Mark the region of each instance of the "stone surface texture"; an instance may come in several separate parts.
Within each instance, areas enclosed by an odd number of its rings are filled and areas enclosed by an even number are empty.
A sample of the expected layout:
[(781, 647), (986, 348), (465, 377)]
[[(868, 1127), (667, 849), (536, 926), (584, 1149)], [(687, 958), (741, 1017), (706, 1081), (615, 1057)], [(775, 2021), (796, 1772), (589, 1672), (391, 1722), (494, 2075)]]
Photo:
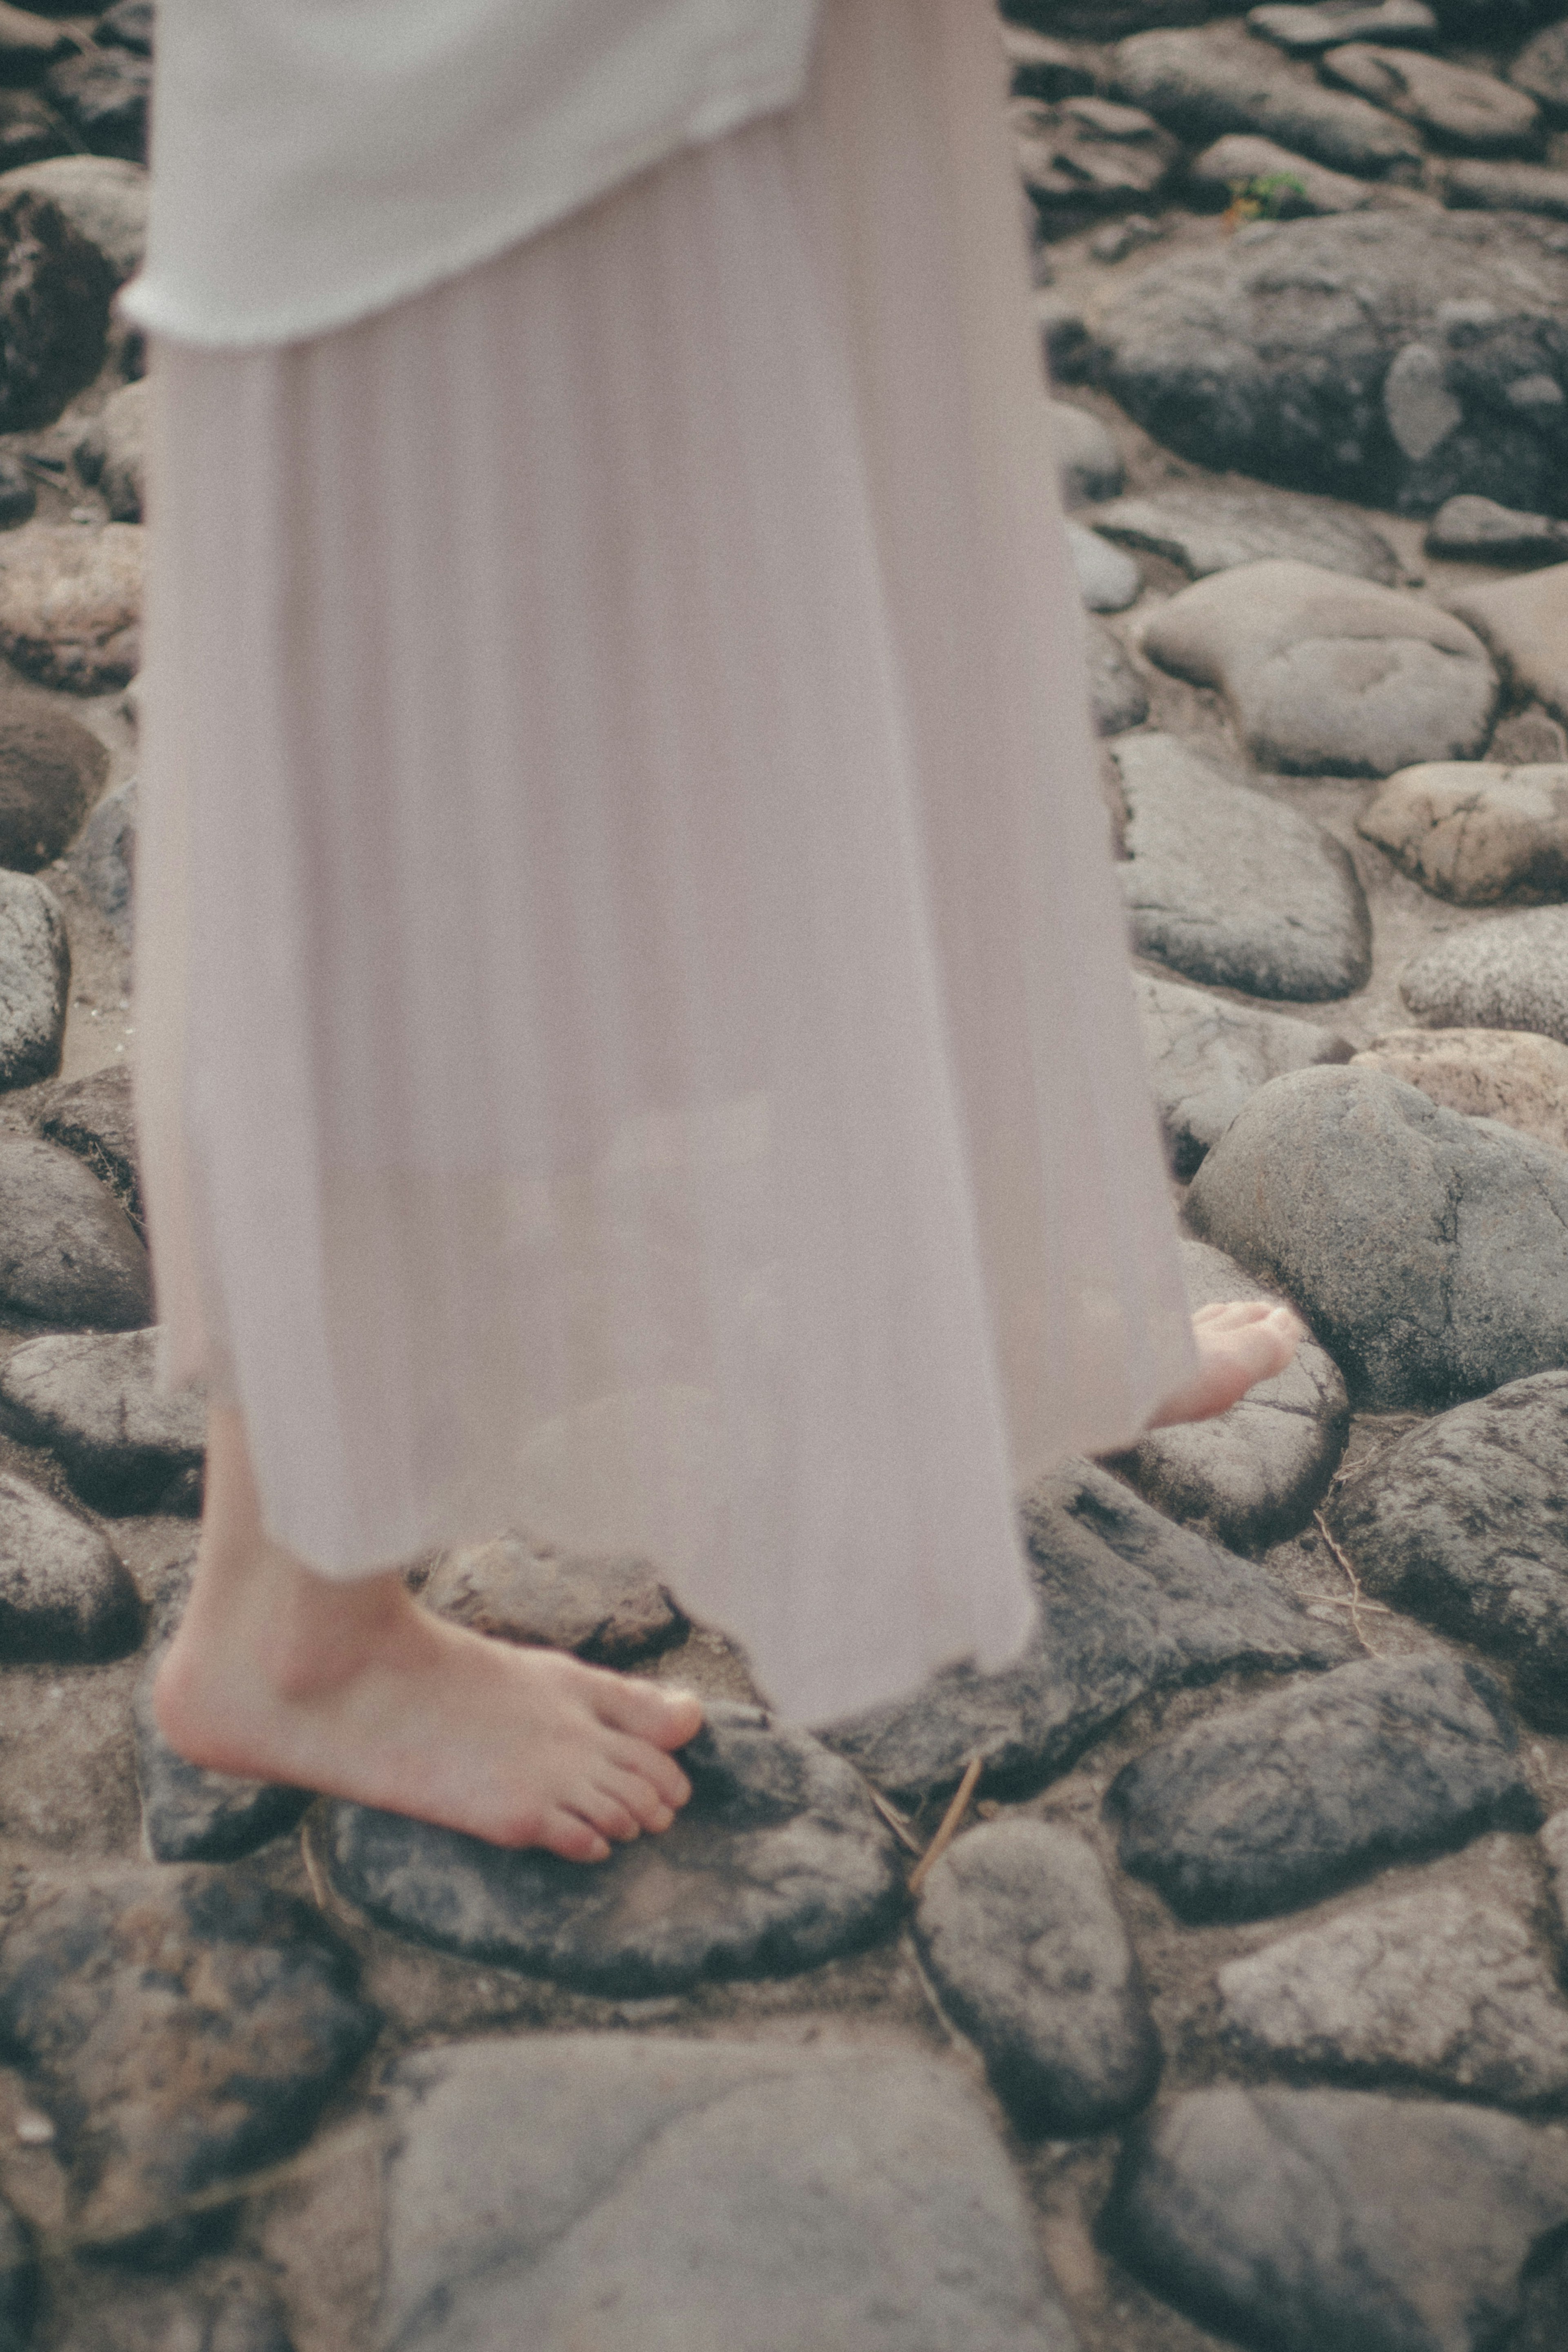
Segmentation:
[(134, 859), (139, 793), (138, 779), (131, 777), (105, 795), (90, 815), (70, 854), (69, 864), (124, 947), (129, 948), (132, 935)]
[(1117, 498), (1124, 486), (1125, 467), (1116, 438), (1109, 426), (1092, 412), (1059, 400), (1051, 404), (1051, 425), (1064, 496), (1071, 505)]
[(0, 871), (0, 1089), (27, 1084), (52, 1075), (58, 1068), (66, 1024), (70, 969), (68, 941), (59, 905), (52, 891), (31, 876)]
[(1031, 101), (1016, 102), (1013, 111), (1015, 140), (1025, 187), (1044, 234), (1070, 233), (1094, 217), (1142, 206), (1155, 199), (1171, 178), (1181, 152), (1177, 142), (1145, 113), (1094, 95), (1043, 105)]
[(1344, 1062), (1353, 1057), (1349, 1042), (1331, 1028), (1139, 971), (1134, 985), (1153, 1090), (1174, 1174), (1186, 1181), (1252, 1094), (1271, 1078), (1296, 1068)]
[(1100, 536), (1098, 532), (1069, 519), (1065, 525), (1069, 551), (1084, 605), (1092, 613), (1118, 613), (1133, 604), (1142, 591), (1142, 575), (1134, 560)]
[(65, 1334), (35, 1339), (14, 1351), (0, 1370), (0, 1423), (26, 1444), (49, 1447), (60, 1457), (75, 1492), (95, 1508), (114, 1515), (147, 1510), (191, 1512), (201, 1508), (205, 1402), (191, 1390), (162, 1394), (156, 1385), (157, 1331), (148, 1329), (104, 1334)]
[(1176, 562), (1195, 579), (1267, 560), (1291, 560), (1388, 584), (1398, 578), (1398, 564), (1385, 539), (1360, 516), (1304, 495), (1254, 486), (1191, 486), (1176, 483), (1153, 497), (1113, 499), (1094, 516), (1094, 530), (1117, 543)]
[(1185, 184), (1194, 203), (1203, 205), (1230, 205), (1250, 199), (1265, 207), (1263, 216), (1273, 219), (1327, 215), (1363, 209), (1373, 201), (1374, 188), (1368, 183), (1298, 155), (1271, 140), (1234, 131), (1217, 140), (1189, 163)]
[(29, 874), (56, 859), (71, 839), (103, 787), (110, 761), (99, 740), (67, 712), (39, 702), (38, 698), (14, 693), (0, 698), (0, 866)]
[(689, 1631), (688, 1621), (653, 1563), (632, 1557), (594, 1557), (567, 1553), (513, 1536), (449, 1554), (438, 1563), (422, 1592), (425, 1606), (488, 1636), (572, 1651), (601, 1664), (621, 1664), (655, 1652)]
[(1419, 127), (1437, 143), (1479, 155), (1535, 154), (1541, 144), (1540, 111), (1533, 99), (1492, 74), (1456, 65), (1448, 60), (1358, 40), (1326, 52), (1320, 60), (1320, 71), (1330, 85), (1352, 90)]
[(1521, 559), (1538, 563), (1558, 561), (1568, 555), (1568, 525), (1559, 518), (1524, 513), (1481, 497), (1460, 495), (1447, 500), (1431, 520), (1425, 539), (1428, 553), (1459, 559), (1501, 563)]
[(1379, 1411), (1445, 1404), (1568, 1361), (1568, 1157), (1517, 1132), (1441, 1108), (1416, 1088), (1363, 1065), (1290, 1073), (1254, 1095), (1203, 1162), (1186, 1199), (1191, 1228), (1296, 1302), (1344, 1374), (1354, 1400)]
[(172, 1748), (158, 1727), (152, 1705), (152, 1685), (166, 1644), (154, 1647), (138, 1681), (133, 1705), (136, 1773), (147, 1852), (158, 1864), (229, 1862), (251, 1853), (293, 1828), (312, 1801), (309, 1791), (233, 1777), (192, 1764)]
[(1535, 1033), (1481, 1029), (1403, 1030), (1388, 1033), (1352, 1057), (1356, 1066), (1377, 1069), (1418, 1088), (1438, 1105), (1467, 1116), (1496, 1119), (1558, 1150), (1568, 1150), (1568, 1046)]
[(1517, 162), (1501, 163), (1468, 160), (1452, 164), (1444, 178), (1447, 203), (1458, 209), (1531, 213), (1560, 220), (1568, 219), (1568, 172), (1547, 165)]
[(1363, 98), (1324, 89), (1310, 70), (1281, 56), (1270, 44), (1249, 37), (1242, 27), (1207, 27), (1201, 33), (1154, 30), (1125, 38), (1113, 58), (1112, 79), (1117, 96), (1149, 113), (1184, 141), (1200, 146), (1227, 132), (1256, 132), (1341, 172), (1369, 176), (1413, 172), (1419, 161), (1419, 142), (1405, 124)]
[(1532, 1031), (1568, 1045), (1568, 908), (1552, 906), (1505, 915), (1487, 924), (1435, 940), (1406, 964), (1399, 978), (1400, 995), (1419, 1022), (1432, 1027), (1476, 1027)]
[(1148, 1749), (1118, 1775), (1106, 1797), (1106, 1813), (1118, 1828), (1122, 1865), (1154, 1885), (1183, 1921), (1244, 1920), (1297, 1908), (1389, 1862), (1455, 1847), (1488, 1829), (1533, 1829), (1540, 1820), (1501, 1689), (1481, 1668), (1424, 1659), (1366, 1659), (1226, 1712)]
[(59, 1083), (47, 1089), (38, 1100), (38, 1131), (45, 1139), (60, 1145), (85, 1161), (120, 1200), (134, 1221), (140, 1223), (141, 1213), (131, 1068), (114, 1064), (80, 1079)]
[(1516, 690), (1530, 692), (1559, 718), (1568, 719), (1568, 568), (1552, 565), (1516, 579), (1469, 586), (1450, 598), (1451, 608), (1488, 645)]
[(99, 488), (112, 520), (134, 524), (143, 521), (148, 387), (144, 380), (127, 384), (114, 393), (78, 442), (75, 453), (77, 467), (83, 479)]
[(150, 1276), (145, 1247), (121, 1206), (72, 1153), (56, 1145), (16, 1135), (0, 1136), (0, 1301), (25, 1315), (60, 1324), (119, 1329), (144, 1327), (151, 1319)]
[(120, 1656), (139, 1643), (144, 1612), (136, 1586), (103, 1531), (68, 1511), (40, 1489), (11, 1473), (0, 1471), (0, 1662), (37, 1661), (83, 1662)]
[(139, 268), (144, 250), (149, 194), (149, 174), (141, 164), (104, 155), (57, 152), (40, 161), (18, 164), (0, 176), (0, 204), (23, 194), (49, 202), (62, 214), (73, 230), (102, 257), (117, 285)]
[(1568, 19), (1563, 19), (1537, 35), (1515, 58), (1509, 70), (1509, 79), (1519, 89), (1536, 100), (1549, 119), (1560, 122), (1568, 120)]
[(1437, 37), (1437, 18), (1422, 0), (1314, 0), (1314, 5), (1291, 5), (1291, 0), (1276, 0), (1276, 4), (1253, 6), (1246, 14), (1249, 30), (1293, 54), (1315, 56), (1342, 43), (1369, 41), (1388, 45), (1428, 46)]
[(113, 273), (99, 250), (78, 232), (65, 209), (30, 186), (0, 191), (0, 431), (12, 432), (47, 425), (95, 378), (104, 356), (110, 301), (115, 287)]
[(1150, 712), (1148, 692), (1132, 660), (1113, 633), (1098, 622), (1089, 624), (1088, 656), (1092, 704), (1097, 731), (1103, 736), (1113, 736), (1142, 724)]
[(122, 47), (82, 48), (47, 68), (43, 88), (87, 147), (95, 153), (146, 163), (147, 154), (148, 109), (152, 79), (150, 59)]
[(1416, 765), (1391, 777), (1356, 821), (1359, 833), (1386, 849), (1405, 871), (1441, 898), (1461, 904), (1484, 906), (1505, 898), (1525, 902), (1568, 898), (1568, 765), (1505, 766), (1452, 761)]
[(144, 533), (139, 525), (111, 522), (99, 530), (33, 522), (0, 540), (0, 648), (16, 667), (42, 684), (78, 694), (99, 694), (127, 684), (139, 667)]

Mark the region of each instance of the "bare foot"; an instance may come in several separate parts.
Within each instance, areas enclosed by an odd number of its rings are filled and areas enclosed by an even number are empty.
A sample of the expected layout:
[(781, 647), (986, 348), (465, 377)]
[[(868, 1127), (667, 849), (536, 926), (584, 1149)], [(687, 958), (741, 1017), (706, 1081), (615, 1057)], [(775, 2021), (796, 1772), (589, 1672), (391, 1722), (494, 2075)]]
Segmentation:
[(1152, 1429), (1218, 1417), (1237, 1402), (1255, 1385), (1282, 1372), (1292, 1360), (1306, 1327), (1289, 1307), (1260, 1301), (1234, 1301), (1202, 1307), (1192, 1317), (1200, 1366), (1191, 1381), (1162, 1403), (1147, 1425)]
[(238, 1414), (214, 1412), (209, 1434), (207, 1508), (192, 1599), (154, 1685), (154, 1713), (169, 1743), (189, 1760), (238, 1776), (287, 1782), (466, 1832), (504, 1846), (539, 1845), (575, 1862), (604, 1861), (613, 1842), (667, 1828), (691, 1789), (672, 1754), (699, 1729), (703, 1713), (696, 1700), (547, 1651), (520, 1649), (455, 1628), (418, 1607), (395, 1570), (350, 1582), (329, 1582), (264, 1537)]

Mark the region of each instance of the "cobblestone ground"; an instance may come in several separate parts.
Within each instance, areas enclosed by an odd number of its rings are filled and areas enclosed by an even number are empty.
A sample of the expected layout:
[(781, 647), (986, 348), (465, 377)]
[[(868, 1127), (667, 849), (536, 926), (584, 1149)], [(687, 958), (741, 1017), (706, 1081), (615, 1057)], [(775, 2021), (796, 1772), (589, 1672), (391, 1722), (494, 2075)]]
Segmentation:
[(515, 1538), (420, 1569), (423, 1600), (500, 1638), (547, 1640), (698, 1687), (713, 1703), (681, 1822), (595, 1873), (184, 1768), (158, 1741), (145, 1685), (185, 1590), (202, 1477), (200, 1414), (154, 1395), (128, 1071), (141, 430), (138, 352), (106, 311), (141, 243), (149, 6), (123, 0), (97, 18), (0, 15), (0, 2352), (1192, 2352), (1234, 2341), (1283, 2352), (1561, 2352), (1568, 2315), (1568, 26), (1527, 0), (1324, 0), (1228, 14), (1191, 0), (1008, 0), (1015, 111), (1113, 819), (1194, 1300), (1282, 1291), (1312, 1326), (1299, 1364), (1220, 1423), (1063, 1471), (1023, 1498), (1043, 1626), (1034, 1654), (810, 1738), (768, 1722), (737, 1654), (640, 1561), (562, 1561)]

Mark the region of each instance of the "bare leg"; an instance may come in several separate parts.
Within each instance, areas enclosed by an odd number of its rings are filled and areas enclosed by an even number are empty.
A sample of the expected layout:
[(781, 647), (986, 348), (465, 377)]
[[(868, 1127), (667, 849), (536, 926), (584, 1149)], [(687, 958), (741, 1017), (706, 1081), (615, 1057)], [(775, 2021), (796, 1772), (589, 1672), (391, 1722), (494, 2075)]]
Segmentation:
[(614, 1841), (667, 1827), (691, 1790), (669, 1752), (694, 1736), (703, 1719), (697, 1701), (545, 1651), (519, 1649), (449, 1625), (416, 1605), (395, 1570), (347, 1583), (324, 1580), (265, 1537), (240, 1414), (216, 1410), (210, 1415), (204, 1513), (196, 1575), (186, 1613), (158, 1676), (153, 1706), (166, 1738), (190, 1760), (236, 1775), (288, 1782), (459, 1829), (504, 1845), (540, 1845), (574, 1861), (605, 1860)]
[(1289, 1307), (1260, 1302), (1236, 1301), (1205, 1307), (1193, 1316), (1193, 1328), (1199, 1356), (1199, 1369), (1188, 1384), (1163, 1402), (1148, 1425), (1153, 1428), (1204, 1420), (1226, 1412), (1259, 1382), (1276, 1376), (1290, 1365), (1306, 1328)]

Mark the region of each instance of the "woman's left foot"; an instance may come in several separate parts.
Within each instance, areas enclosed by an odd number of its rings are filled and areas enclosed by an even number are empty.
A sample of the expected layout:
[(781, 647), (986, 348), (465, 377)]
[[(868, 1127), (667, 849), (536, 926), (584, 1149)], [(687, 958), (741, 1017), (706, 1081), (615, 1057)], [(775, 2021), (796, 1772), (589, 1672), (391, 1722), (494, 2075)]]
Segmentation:
[(1148, 1423), (1150, 1429), (1201, 1421), (1221, 1415), (1260, 1382), (1277, 1376), (1290, 1366), (1307, 1328), (1289, 1307), (1260, 1301), (1234, 1301), (1202, 1307), (1193, 1316), (1193, 1329), (1199, 1358), (1198, 1370), (1187, 1383), (1161, 1403)]

